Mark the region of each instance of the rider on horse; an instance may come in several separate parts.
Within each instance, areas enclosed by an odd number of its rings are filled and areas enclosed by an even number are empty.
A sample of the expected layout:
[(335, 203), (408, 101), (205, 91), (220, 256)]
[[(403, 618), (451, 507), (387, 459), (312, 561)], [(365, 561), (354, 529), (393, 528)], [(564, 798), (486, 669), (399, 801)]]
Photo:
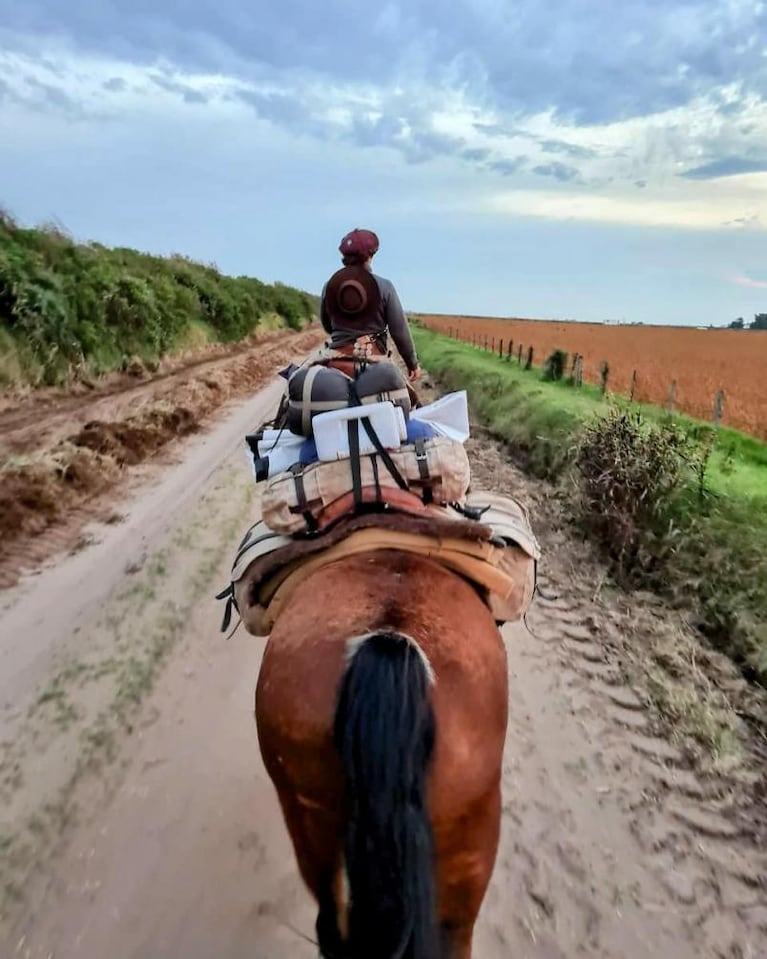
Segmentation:
[(387, 331), (390, 333), (405, 364), (412, 382), (420, 377), (419, 363), (405, 313), (393, 284), (372, 272), (372, 259), (379, 248), (379, 239), (371, 230), (355, 229), (344, 237), (339, 246), (344, 266), (329, 279), (322, 291), (320, 316), (323, 327), (331, 336), (330, 346), (334, 351), (359, 357), (388, 356)]

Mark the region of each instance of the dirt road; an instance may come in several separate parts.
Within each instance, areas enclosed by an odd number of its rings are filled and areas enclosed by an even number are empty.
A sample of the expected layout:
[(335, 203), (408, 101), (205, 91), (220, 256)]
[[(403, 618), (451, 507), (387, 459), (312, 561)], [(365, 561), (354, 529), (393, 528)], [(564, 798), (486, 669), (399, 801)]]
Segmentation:
[[(276, 383), (186, 445), (181, 461), (153, 472), (122, 508), (124, 522), (95, 530), (96, 543), (7, 593), (1, 620), (3, 742), (0, 810), (5, 956), (101, 959), (297, 959), (314, 956), (312, 906), (299, 881), (270, 782), (261, 766), (252, 714), (253, 692), (264, 643), (239, 630), (228, 643), (218, 632), (221, 610), (211, 596), (225, 584), (233, 549), (258, 510), (251, 475), (238, 441), (274, 404)], [(627, 597), (612, 588), (587, 548), (567, 532), (555, 496), (511, 467), (492, 442), (478, 435), (470, 441), (474, 485), (514, 493), (529, 506), (545, 552), (544, 583), (554, 599), (537, 602), (527, 622), (504, 630), (509, 657), (511, 708), (504, 774), (504, 822), (498, 863), (476, 935), (477, 959), (721, 957), (751, 959), (767, 954), (767, 875), (758, 761), (751, 738), (732, 703), (748, 694), (726, 662), (701, 649), (678, 616), (649, 597)], [(668, 739), (670, 704), (676, 707), (675, 737)]]

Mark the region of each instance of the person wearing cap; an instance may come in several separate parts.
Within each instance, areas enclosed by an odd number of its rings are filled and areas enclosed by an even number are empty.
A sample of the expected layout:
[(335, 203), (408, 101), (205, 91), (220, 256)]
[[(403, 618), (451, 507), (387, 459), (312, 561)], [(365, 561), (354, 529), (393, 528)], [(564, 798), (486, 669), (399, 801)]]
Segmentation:
[(392, 281), (372, 273), (372, 260), (379, 247), (378, 237), (370, 230), (356, 229), (346, 235), (339, 245), (343, 266), (328, 281), (323, 288), (321, 297), (320, 318), (324, 328), (331, 338), (329, 346), (336, 351), (360, 357), (375, 355), (389, 356), (387, 333), (391, 336), (406, 366), (411, 381), (420, 378), (420, 368), (408, 321)]

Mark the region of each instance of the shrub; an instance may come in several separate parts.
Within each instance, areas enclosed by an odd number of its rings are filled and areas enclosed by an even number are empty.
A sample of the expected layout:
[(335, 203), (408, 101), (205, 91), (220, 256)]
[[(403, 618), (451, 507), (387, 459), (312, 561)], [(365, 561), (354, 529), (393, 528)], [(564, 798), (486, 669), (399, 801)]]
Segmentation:
[(586, 426), (577, 448), (576, 463), (579, 481), (579, 501), (582, 524), (606, 551), (622, 577), (627, 578), (653, 567), (672, 546), (675, 528), (674, 517), (678, 510), (680, 497), (691, 488), (696, 449), (686, 434), (672, 423), (647, 423), (638, 412), (615, 409)]
[(543, 375), (544, 380), (553, 381), (559, 381), (563, 379), (566, 370), (568, 358), (568, 354), (560, 349), (555, 349), (549, 356), (544, 364)]
[(0, 210), (0, 328), (5, 334), (0, 343), (0, 375), (7, 381), (23, 376), (27, 381), (55, 383), (77, 375), (119, 367), (129, 356), (137, 355), (150, 362), (158, 359), (184, 340), (185, 332), (200, 322), (218, 341), (236, 341), (253, 333), (265, 317), (279, 316), (283, 325), (297, 329), (310, 322), (317, 309), (317, 298), (282, 284), (268, 285), (252, 278), (223, 276), (216, 268), (176, 255), (165, 259), (122, 248), (109, 249), (99, 244), (77, 244), (57, 225), (34, 230), (22, 229)]

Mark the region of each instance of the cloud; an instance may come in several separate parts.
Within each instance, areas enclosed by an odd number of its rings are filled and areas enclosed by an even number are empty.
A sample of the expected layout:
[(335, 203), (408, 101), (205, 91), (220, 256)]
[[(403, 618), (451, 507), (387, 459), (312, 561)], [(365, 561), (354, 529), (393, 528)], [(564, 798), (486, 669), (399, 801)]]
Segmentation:
[(412, 130), (409, 139), (409, 145), (405, 150), (406, 157), (412, 162), (424, 162), (442, 156), (460, 155), (460, 151), (466, 144), (463, 138), (457, 137), (434, 130)]
[(509, 176), (515, 174), (524, 167), (526, 160), (525, 156), (519, 156), (512, 159), (495, 160), (486, 164), (487, 168), (504, 176)]
[(108, 91), (113, 92), (124, 92), (127, 88), (127, 83), (122, 77), (111, 77), (103, 83), (103, 88)]
[(587, 147), (559, 140), (547, 139), (540, 140), (541, 149), (548, 153), (562, 153), (576, 159), (587, 159), (592, 158), (598, 155), (598, 151), (592, 148)]
[(192, 104), (204, 104), (208, 102), (208, 96), (203, 92), (191, 86), (177, 80), (170, 76), (162, 75), (152, 73), (150, 81), (165, 90), (170, 92), (179, 94), (185, 103)]
[[(169, 117), (198, 115), (213, 127), (236, 116), (244, 137), (278, 138), (287, 133), (302, 157), (318, 144), (353, 153), (361, 164), (388, 163), (387, 169), (426, 169), (443, 184), (463, 182), (471, 174), (478, 193), (493, 197), (512, 181), (516, 192), (529, 194), (529, 201), (499, 204), (505, 215), (539, 216), (695, 229), (761, 229), (767, 217), (763, 187), (752, 181), (767, 165), (767, 107), (760, 84), (767, 62), (752, 40), (756, 18), (751, 0), (730, 0), (727, 18), (712, 0), (669, 0), (669, 4), (620, 5), (609, 24), (586, 0), (560, 0), (555, 18), (551, 0), (520, 0), (513, 25), (492, 0), (458, 0), (449, 13), (434, 0), (389, 0), (371, 15), (340, 0), (328, 0), (321, 10), (307, 0), (284, 0), (278, 13), (268, 9), (253, 17), (235, 0), (189, 0), (182, 19), (168, 0), (155, 0), (151, 15), (133, 0), (109, 0), (68, 10), (49, 0), (28, 0), (7, 18), (15, 33), (0, 31), (0, 103), (18, 119), (26, 107), (46, 114), (53, 121), (65, 116), (121, 124), (139, 116), (146, 128), (159, 128)], [(710, 184), (726, 182), (733, 188), (710, 196)], [(732, 65), (719, 54), (725, 43)]]
[(753, 278), (751, 276), (741, 275), (732, 278), (732, 282), (737, 285), (750, 288), (759, 289), (767, 289), (767, 278), (763, 279)]
[(735, 176), (746, 173), (767, 172), (767, 158), (760, 160), (750, 159), (743, 157), (723, 157), (684, 172), (679, 175), (689, 179), (705, 180), (723, 177)]
[(359, 116), (353, 118), (351, 128), (351, 136), (355, 143), (362, 147), (397, 147), (406, 133), (406, 124), (402, 117), (395, 116), (378, 115), (380, 116)]
[[(767, 94), (767, 60), (762, 53), (767, 17), (763, 3), (752, 0), (676, 0), (612, 5), (609, 18), (594, 0), (517, 0), (511, 17), (506, 5), (488, 0), (455, 0), (449, 9), (439, 0), (389, 0), (376, 10), (344, 0), (290, 0), (249, 8), (239, 0), (190, 0), (181, 5), (160, 0), (149, 5), (127, 0), (105, 0), (99, 3), (63, 4), (58, 0), (3, 1), (5, 30), (28, 36), (63, 37), (82, 51), (149, 64), (163, 59), (191, 72), (225, 73), (250, 82), (263, 78), (265, 72), (306, 72), (334, 83), (394, 85), (416, 81), (433, 88), (440, 84), (469, 90), (493, 108), (509, 116), (553, 110), (560, 119), (578, 125), (603, 124), (678, 108), (727, 83), (741, 83), (743, 96)], [(719, 104), (722, 114), (739, 110), (730, 99)]]
[(533, 167), (533, 173), (546, 177), (552, 177), (561, 182), (568, 182), (574, 180), (579, 179), (579, 171), (574, 167), (557, 161), (540, 165)]
[(310, 122), (313, 116), (311, 108), (305, 99), (290, 92), (264, 91), (252, 88), (238, 87), (231, 95), (254, 109), (258, 116), (266, 120), (290, 128), (294, 128), (303, 126), (309, 131), (315, 128)]
[(472, 163), (482, 163), (490, 158), (492, 152), (486, 147), (471, 147), (463, 150), (461, 155), (466, 160)]
[(585, 190), (553, 190), (548, 191), (534, 190), (499, 191), (488, 198), (488, 209), (507, 215), (584, 222), (629, 225), (687, 231), (713, 231), (745, 226), (761, 230), (767, 220), (767, 190), (754, 189), (748, 195), (748, 202), (760, 208), (736, 220), (725, 221), (723, 213), (739, 201), (738, 195), (722, 191), (711, 194), (704, 203), (693, 189), (681, 195), (657, 190), (651, 197), (645, 191), (597, 193)]
[(747, 229), (761, 229), (763, 225), (762, 217), (759, 214), (756, 213), (728, 220), (722, 221), (721, 226), (728, 228)]
[[(163, 252), (181, 251), (231, 272), (284, 280), (316, 291), (338, 263), (337, 242), (352, 225), (369, 225), (381, 235), (380, 272), (393, 278), (408, 309), (597, 318), (608, 315), (655, 321), (723, 323), (758, 311), (766, 292), (727, 282), (761, 263), (765, 237), (759, 226), (722, 228), (721, 222), (761, 215), (766, 224), (765, 177), (755, 174), (704, 182), (676, 177), (675, 172), (722, 155), (746, 155), (733, 141), (733, 123), (704, 98), (676, 111), (598, 126), (566, 124), (555, 111), (506, 113), (458, 85), (435, 88), (416, 80), (388, 84), (360, 77), (346, 84), (275, 71), (246, 78), (237, 73), (185, 69), (167, 60), (142, 64), (125, 56), (89, 56), (40, 41), (30, 53), (0, 53), (0, 76), (27, 104), (2, 100), (0, 124), (14, 131), (0, 149), (1, 200), (26, 224), (58, 217), (78, 238)], [(541, 149), (540, 140), (560, 140), (595, 150), (595, 156), (572, 159), (588, 186), (531, 173), (552, 158)], [(23, 83), (30, 74), (79, 103), (84, 115), (77, 125), (41, 91)], [(423, 144), (432, 158), (409, 165), (403, 142), (431, 130), (443, 137)], [(184, 88), (201, 92), (207, 102), (193, 107), (184, 101)], [(169, 77), (181, 85), (153, 83), (154, 73)], [(743, 107), (762, 130), (758, 107)], [(238, 95), (242, 89), (254, 93), (256, 106)], [(592, 187), (597, 175), (614, 183)], [(644, 191), (633, 186), (637, 178), (648, 181)]]

